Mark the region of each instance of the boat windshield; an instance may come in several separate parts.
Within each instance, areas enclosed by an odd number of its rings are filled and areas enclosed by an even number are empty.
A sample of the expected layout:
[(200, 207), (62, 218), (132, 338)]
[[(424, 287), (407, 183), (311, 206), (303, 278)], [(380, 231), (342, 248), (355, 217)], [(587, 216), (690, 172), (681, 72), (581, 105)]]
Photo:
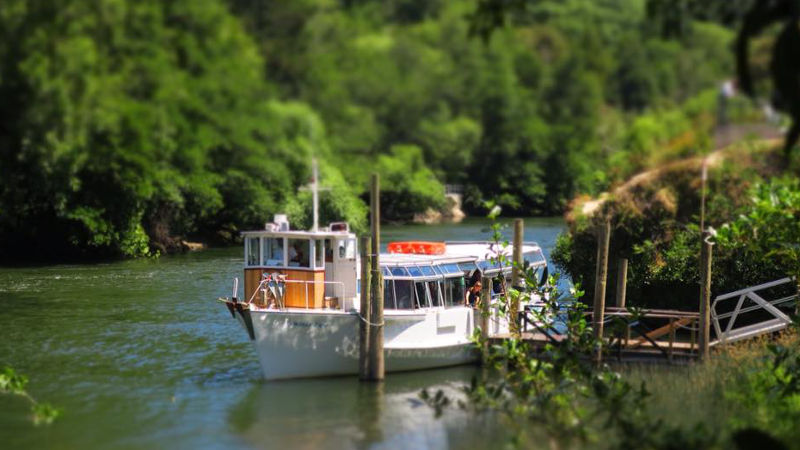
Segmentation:
[(435, 264), (423, 265), (391, 266), (381, 267), (384, 278), (384, 308), (409, 310), (427, 308), (464, 306), (465, 286), (464, 273), (457, 263)]
[(524, 260), (533, 266), (538, 266), (546, 264), (546, 260), (541, 249), (537, 249), (537, 250), (529, 252), (524, 253), (523, 256)]

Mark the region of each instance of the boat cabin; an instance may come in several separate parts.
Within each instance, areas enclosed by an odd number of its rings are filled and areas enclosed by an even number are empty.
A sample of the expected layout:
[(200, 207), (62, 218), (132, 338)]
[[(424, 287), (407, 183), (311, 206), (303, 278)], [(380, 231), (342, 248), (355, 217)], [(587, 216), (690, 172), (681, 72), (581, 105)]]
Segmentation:
[[(506, 278), (510, 286), (511, 264), (501, 265), (488, 250), (490, 244), (483, 242), (447, 242), (446, 246), (447, 250), (443, 255), (434, 257), (415, 254), (381, 254), (382, 273), (384, 280), (384, 309), (410, 310), (437, 307), (461, 306), (465, 304), (466, 290), (474, 282), (474, 278), (484, 275), (495, 277), (502, 276)], [(544, 256), (538, 245), (524, 245), (523, 250), (523, 258), (532, 266), (536, 268), (546, 265)], [(496, 285), (494, 294), (499, 294), (499, 285)]]
[(352, 299), (357, 296), (357, 257), (356, 236), (349, 232), (347, 224), (335, 223), (329, 227), (318, 231), (297, 231), (288, 229), (288, 225), (281, 227), (268, 227), (264, 230), (243, 232), (245, 259), (244, 277), (245, 299), (251, 299), (256, 295), (263, 279), (269, 276), (275, 278), (280, 277), (285, 285), (285, 290), (282, 303), (284, 307), (316, 309), (316, 308), (345, 306), (346, 300), (352, 306)]
[[(290, 230), (284, 216), (278, 215), (275, 222), (267, 225), (264, 230), (244, 232), (244, 292), (246, 301), (254, 301), (261, 307), (352, 310), (358, 303), (360, 272), (356, 235), (350, 232), (346, 223), (334, 223), (324, 229), (307, 231)], [(419, 243), (405, 251), (403, 245), (390, 245), (388, 249), (399, 249), (400, 253), (381, 254), (381, 268), (384, 281), (384, 308), (391, 310), (411, 310), (427, 308), (460, 306), (464, 304), (466, 291), (475, 277), (483, 275), (511, 277), (511, 264), (499, 265), (488, 242), (450, 242), (435, 243), (438, 255), (420, 253)], [(538, 267), (546, 265), (541, 249), (535, 244), (526, 244), (523, 248), (523, 256), (529, 264)], [(271, 306), (267, 295), (280, 300)], [(280, 295), (269, 291), (269, 286), (280, 291)], [(269, 280), (276, 281), (271, 286)]]

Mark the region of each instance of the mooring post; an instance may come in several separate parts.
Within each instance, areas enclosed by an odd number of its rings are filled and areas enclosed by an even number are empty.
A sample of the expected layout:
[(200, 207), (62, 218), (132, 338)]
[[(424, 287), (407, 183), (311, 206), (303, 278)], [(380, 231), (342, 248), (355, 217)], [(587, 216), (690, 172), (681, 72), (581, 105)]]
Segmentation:
[[(598, 246), (596, 276), (595, 281), (594, 304), (592, 315), (594, 334), (595, 339), (601, 344), (603, 336), (605, 299), (608, 267), (608, 259), (610, 240), (610, 221), (607, 217), (603, 224), (599, 227), (598, 234)], [(598, 345), (594, 357), (595, 363), (600, 364), (602, 361), (602, 345)]]
[(480, 296), (480, 306), (479, 310), (480, 318), (480, 325), (482, 340), (482, 361), (484, 361), (488, 351), (489, 327), (489, 322), (491, 295), (493, 289), (492, 284), (492, 278), (488, 276), (482, 276), (481, 281), (482, 286)]
[(699, 313), (699, 337), (698, 342), (699, 346), (698, 350), (700, 359), (705, 361), (709, 356), (710, 324), (710, 304), (711, 286), (712, 264), (712, 245), (709, 241), (711, 234), (709, 231), (702, 231), (701, 262), (701, 283)]
[[(620, 308), (626, 308), (626, 302), (627, 277), (628, 265), (628, 258), (619, 258), (617, 262), (617, 267), (618, 271), (617, 275), (616, 292), (616, 306)], [(630, 336), (630, 322), (626, 319), (625, 340), (625, 345), (627, 348)]]
[(669, 333), (669, 346), (668, 359), (671, 363), (673, 361), (673, 357), (674, 347), (676, 335), (676, 323), (675, 318), (670, 318), (669, 321), (670, 332)]
[[(523, 254), (522, 249), (523, 245), (524, 223), (523, 219), (519, 218), (514, 220), (513, 251), (512, 284), (513, 288), (519, 289), (521, 284), (523, 261)], [(508, 315), (509, 329), (513, 337), (518, 339), (520, 335), (519, 297), (511, 298)]]
[(370, 281), (371, 259), (371, 241), (369, 236), (362, 236), (360, 240), (360, 268), (361, 272), (360, 289), (360, 307), (359, 314), (361, 319), (359, 325), (359, 376), (360, 380), (367, 380), (369, 377), (369, 336), (370, 332), (369, 327), (370, 315), (370, 293), (371, 285)]
[(620, 308), (625, 308), (626, 306), (627, 273), (628, 269), (628, 259), (624, 258), (620, 258), (618, 261), (618, 272), (616, 288), (616, 306)]
[(370, 314), (369, 319), (370, 323), (369, 344), (369, 368), (368, 379), (375, 381), (383, 380), (385, 372), (384, 362), (383, 333), (384, 328), (383, 305), (384, 298), (383, 291), (383, 281), (380, 266), (380, 183), (378, 174), (372, 174), (371, 185), (371, 265)]

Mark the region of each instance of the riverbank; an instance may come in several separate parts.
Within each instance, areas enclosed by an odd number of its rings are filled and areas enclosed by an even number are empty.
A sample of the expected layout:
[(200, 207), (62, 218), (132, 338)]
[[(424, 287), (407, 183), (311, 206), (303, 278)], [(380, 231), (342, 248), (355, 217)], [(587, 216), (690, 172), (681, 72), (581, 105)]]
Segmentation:
[[(767, 258), (768, 248), (761, 253), (745, 250), (748, 243), (759, 242), (758, 233), (753, 229), (754, 236), (735, 236), (730, 233), (748, 230), (752, 227), (742, 222), (732, 229), (740, 217), (749, 215), (762, 199), (766, 203), (779, 198), (783, 203), (773, 205), (773, 211), (761, 214), (793, 215), (796, 207), (790, 194), (793, 177), (784, 167), (780, 140), (743, 142), (712, 153), (705, 158), (697, 157), (670, 163), (635, 176), (612, 191), (594, 199), (586, 197), (575, 200), (566, 216), (568, 231), (559, 239), (553, 261), (582, 286), (594, 286), (596, 250), (595, 228), (608, 217), (612, 225), (609, 265), (609, 280), (617, 279), (617, 261), (622, 258), (629, 259), (627, 304), (635, 306), (696, 311), (697, 286), (699, 282), (700, 218), (705, 188), (705, 225), (721, 232), (715, 250), (712, 276), (713, 292), (724, 293), (783, 277), (794, 268), (779, 258)], [(793, 237), (787, 235), (775, 241), (775, 249), (783, 242), (793, 242)], [(608, 297), (615, 298), (616, 283), (609, 283)], [(793, 227), (788, 223), (780, 229), (790, 233)], [(587, 302), (592, 303), (591, 292), (587, 292)], [(703, 182), (704, 164), (708, 181)], [(777, 191), (788, 193), (782, 197), (777, 196)]]

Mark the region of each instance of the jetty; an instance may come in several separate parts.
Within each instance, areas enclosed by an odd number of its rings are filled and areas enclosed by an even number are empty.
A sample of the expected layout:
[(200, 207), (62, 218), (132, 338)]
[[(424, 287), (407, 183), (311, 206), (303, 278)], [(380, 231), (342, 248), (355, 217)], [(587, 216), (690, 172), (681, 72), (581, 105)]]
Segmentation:
[[(605, 348), (594, 356), (599, 362), (603, 356), (623, 362), (636, 362), (654, 360), (683, 362), (707, 358), (712, 348), (749, 339), (767, 337), (786, 329), (793, 323), (792, 316), (800, 305), (796, 280), (788, 277), (718, 295), (711, 300), (711, 263), (713, 243), (709, 232), (703, 233), (701, 257), (701, 283), (697, 311), (633, 308), (626, 307), (627, 259), (618, 260), (617, 298), (614, 306), (605, 307), (605, 298), (610, 227), (607, 221), (598, 231), (597, 277), (593, 307), (585, 312), (592, 323), (596, 338), (602, 339)], [(558, 345), (568, 337), (538, 323), (534, 305), (518, 313), (519, 336), (537, 352), (543, 351), (547, 345)], [(511, 332), (495, 333), (490, 331), (486, 336), (491, 344), (515, 337)], [(515, 226), (515, 241), (518, 232)]]

